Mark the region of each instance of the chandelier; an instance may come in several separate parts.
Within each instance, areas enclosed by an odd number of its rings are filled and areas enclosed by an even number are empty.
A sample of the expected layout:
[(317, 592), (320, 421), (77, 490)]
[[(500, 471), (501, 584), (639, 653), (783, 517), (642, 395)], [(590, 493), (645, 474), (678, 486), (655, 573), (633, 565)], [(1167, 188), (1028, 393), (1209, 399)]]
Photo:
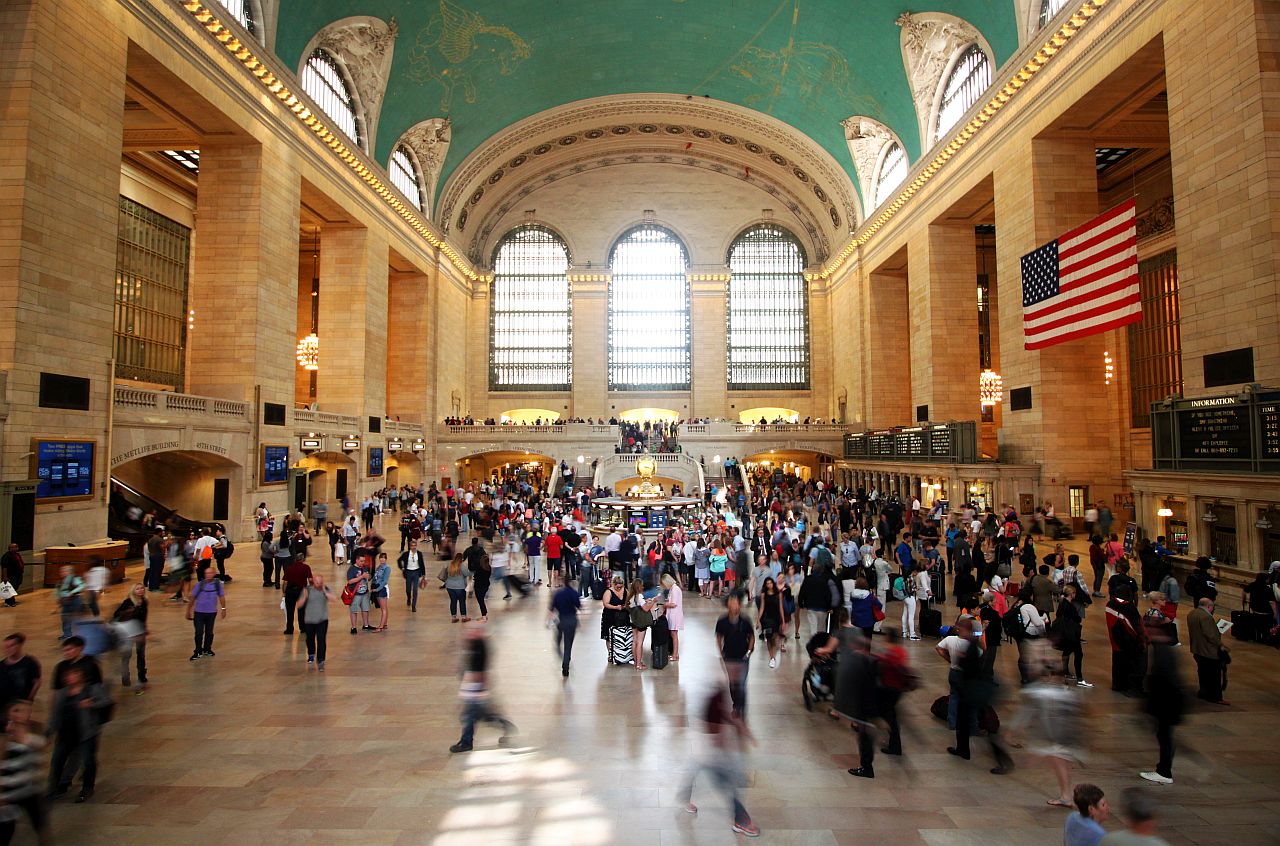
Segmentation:
[(296, 349), (296, 356), (299, 366), (309, 371), (317, 371), (319, 367), (318, 355), (319, 351), (319, 338), (314, 332), (309, 334), (298, 342)]
[(1001, 376), (989, 368), (983, 370), (980, 375), (980, 404), (984, 407), (990, 407), (999, 404), (1002, 400), (1003, 384)]

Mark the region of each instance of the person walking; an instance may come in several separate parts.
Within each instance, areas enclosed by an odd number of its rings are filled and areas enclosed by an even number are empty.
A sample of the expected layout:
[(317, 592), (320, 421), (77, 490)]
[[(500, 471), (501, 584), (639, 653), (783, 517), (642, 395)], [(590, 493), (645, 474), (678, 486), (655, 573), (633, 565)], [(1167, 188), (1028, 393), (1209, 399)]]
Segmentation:
[(13, 632), (4, 639), (4, 657), (0, 664), (0, 705), (5, 705), (16, 700), (34, 701), (35, 697), (43, 682), (42, 668), (40, 662), (32, 656), (25, 654), (26, 636), (20, 632)]
[(696, 815), (699, 809), (691, 800), (695, 780), (701, 772), (706, 771), (728, 796), (733, 807), (734, 821), (732, 830), (747, 837), (758, 837), (760, 832), (739, 797), (739, 789), (747, 785), (742, 759), (746, 744), (754, 739), (741, 714), (731, 706), (731, 693), (722, 685), (712, 693), (703, 712), (704, 729), (710, 739), (710, 745), (677, 795), (687, 814)]
[(214, 636), (214, 628), (220, 609), (221, 617), (225, 620), (227, 612), (224, 583), (216, 579), (216, 570), (212, 566), (205, 570), (204, 579), (196, 584), (192, 591), (190, 603), (187, 608), (187, 617), (194, 622), (194, 650), (189, 660), (194, 662), (202, 657), (215, 657), (212, 647)]
[(311, 579), (312, 573), (311, 569), (303, 557), (299, 556), (292, 561), (285, 569), (283, 576), (284, 583), (283, 606), (285, 621), (285, 627), (283, 634), (287, 636), (294, 634), (295, 629), (294, 624), (295, 616), (298, 622), (297, 628), (302, 631), (302, 608), (298, 603)]
[(462, 734), (458, 742), (449, 748), (451, 753), (470, 752), (473, 747), (475, 729), (477, 722), (486, 722), (499, 726), (503, 732), (499, 740), (499, 746), (509, 746), (516, 729), (515, 725), (495, 710), (492, 705), (488, 669), (488, 646), (483, 625), (466, 626), (463, 659), (463, 670), (459, 698), (462, 703)]
[(61, 636), (64, 640), (72, 635), (72, 623), (84, 612), (84, 601), (83, 597), (86, 587), (84, 580), (77, 575), (72, 566), (64, 564), (60, 568), (60, 580), (55, 591), (55, 596), (59, 609), (61, 621)]
[(1224, 645), (1214, 617), (1215, 601), (1208, 597), (1202, 597), (1188, 616), (1187, 622), (1190, 638), (1190, 648), (1197, 667), (1198, 683), (1197, 697), (1208, 702), (1221, 705), (1230, 705), (1222, 697), (1223, 687), (1224, 657), (1228, 652), (1228, 647)]
[(406, 606), (412, 613), (416, 613), (416, 607), (419, 591), (425, 582), (426, 566), (425, 558), (419, 550), (417, 540), (410, 540), (408, 549), (400, 554), (397, 560), (397, 564), (405, 580)]
[[(1093, 685), (1086, 681), (1082, 673), (1083, 653), (1082, 630), (1083, 619), (1077, 603), (1081, 594), (1080, 588), (1075, 584), (1065, 584), (1052, 628), (1052, 634), (1056, 648), (1061, 653), (1062, 673), (1068, 683), (1073, 683), (1082, 688), (1089, 688)], [(1074, 656), (1075, 670), (1074, 676), (1070, 673), (1069, 662)], [(1068, 802), (1068, 798), (1064, 794), (1063, 801)]]
[(888, 731), (887, 744), (879, 750), (886, 755), (902, 756), (901, 733), (897, 707), (903, 695), (917, 687), (919, 680), (910, 665), (908, 654), (896, 630), (889, 628), (883, 630), (884, 637), (878, 654), (879, 678), (879, 715), (885, 721)]
[(26, 814), (36, 835), (37, 843), (48, 843), (47, 814), (40, 793), (39, 772), (45, 740), (38, 732), (32, 732), (30, 722), (31, 702), (23, 700), (8, 703), (4, 713), (4, 735), (0, 742), (3, 749), (0, 765), (0, 846), (10, 846), (21, 812)]
[(846, 623), (838, 630), (839, 652), (834, 693), (834, 710), (837, 716), (849, 722), (858, 733), (859, 766), (847, 770), (851, 776), (874, 779), (874, 727), (872, 721), (880, 715), (878, 661), (870, 652), (870, 640), (861, 628)]
[[(970, 618), (961, 618), (956, 625), (958, 636), (965, 644), (959, 662), (962, 681), (955, 725), (956, 746), (946, 748), (949, 754), (968, 760), (971, 756), (970, 739), (976, 719), (989, 704), (992, 695), (991, 680), (985, 678), (982, 670), (981, 649)], [(1013, 770), (1014, 763), (995, 732), (989, 730), (988, 737), (997, 765), (991, 770), (992, 774), (1003, 775)]]
[(144, 584), (136, 584), (111, 616), (117, 630), (120, 657), (121, 683), (123, 689), (131, 686), (130, 662), (136, 652), (136, 662), (138, 686), (134, 692), (141, 694), (148, 686), (146, 657), (147, 623), (149, 608)]
[(1099, 846), (1169, 846), (1167, 841), (1157, 836), (1156, 809), (1156, 801), (1152, 796), (1139, 788), (1129, 787), (1122, 792), (1121, 810), (1126, 822), (1126, 830), (1109, 833), (1099, 841)]
[(68, 793), (77, 770), (82, 770), (81, 789), (75, 801), (81, 803), (88, 801), (94, 793), (97, 770), (97, 751), (103, 710), (113, 705), (100, 683), (87, 681), (84, 672), (79, 668), (70, 668), (63, 673), (64, 685), (54, 692), (46, 734), (55, 738), (50, 768), (48, 799), (56, 799)]
[(728, 678), (728, 688), (734, 714), (740, 718), (745, 714), (746, 698), (746, 682), (750, 658), (755, 646), (754, 632), (750, 623), (741, 616), (741, 596), (735, 592), (729, 594), (726, 600), (726, 614), (718, 620), (715, 628), (717, 647)]
[(1065, 808), (1072, 807), (1070, 767), (1081, 763), (1083, 758), (1079, 743), (1086, 733), (1079, 717), (1081, 707), (1076, 691), (1053, 677), (1050, 664), (1042, 664), (1037, 670), (1034, 681), (1023, 689), (1023, 706), (1010, 731), (1027, 730), (1029, 751), (1045, 760), (1056, 777), (1058, 795), (1046, 801), (1048, 805)]
[(471, 621), (467, 611), (466, 602), (467, 572), (464, 566), (464, 556), (459, 553), (454, 555), (451, 561), (442, 570), (439, 576), (448, 595), (452, 623)]
[(551, 620), (555, 627), (555, 637), (556, 649), (561, 658), (562, 677), (568, 678), (572, 650), (578, 626), (578, 613), (581, 608), (581, 597), (577, 589), (566, 580), (563, 586), (552, 594), (549, 610)]
[(327, 634), (329, 622), (328, 604), (333, 598), (332, 593), (326, 585), (322, 575), (313, 573), (307, 586), (301, 603), (302, 617), (302, 627), (305, 634), (308, 657), (308, 666), (315, 664), (319, 672), (324, 672), (327, 649)]
[(0, 558), (0, 573), (3, 577), (4, 582), (8, 583), (13, 590), (13, 594), (4, 599), (5, 606), (14, 607), (18, 604), (16, 596), (24, 578), (25, 566), (18, 544), (10, 543), (7, 550)]
[(1180, 672), (1178, 653), (1165, 626), (1156, 623), (1147, 627), (1151, 648), (1150, 672), (1147, 678), (1147, 694), (1145, 710), (1154, 723), (1159, 752), (1158, 762), (1154, 770), (1139, 772), (1140, 778), (1160, 784), (1173, 784), (1172, 764), (1174, 757), (1174, 728), (1182, 722), (1187, 703)]
[(785, 629), (785, 612), (783, 607), (782, 596), (773, 577), (766, 576), (763, 581), (758, 598), (759, 607), (758, 616), (761, 640), (766, 646), (769, 656), (769, 668), (776, 669), (778, 662), (777, 656), (779, 645), (783, 643), (786, 636)]

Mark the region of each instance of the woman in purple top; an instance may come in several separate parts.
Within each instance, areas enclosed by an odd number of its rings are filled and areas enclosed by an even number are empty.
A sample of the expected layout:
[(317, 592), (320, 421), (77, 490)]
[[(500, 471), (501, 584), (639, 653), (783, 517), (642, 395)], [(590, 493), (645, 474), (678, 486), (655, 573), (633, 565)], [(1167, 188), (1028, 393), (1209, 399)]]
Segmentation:
[(194, 638), (195, 648), (189, 660), (195, 661), (204, 656), (214, 657), (215, 653), (211, 650), (214, 633), (214, 626), (220, 608), (222, 619), (226, 618), (226, 607), (224, 583), (214, 578), (217, 569), (209, 566), (204, 573), (204, 579), (196, 584), (191, 593), (190, 603), (188, 607), (188, 618), (194, 620)]

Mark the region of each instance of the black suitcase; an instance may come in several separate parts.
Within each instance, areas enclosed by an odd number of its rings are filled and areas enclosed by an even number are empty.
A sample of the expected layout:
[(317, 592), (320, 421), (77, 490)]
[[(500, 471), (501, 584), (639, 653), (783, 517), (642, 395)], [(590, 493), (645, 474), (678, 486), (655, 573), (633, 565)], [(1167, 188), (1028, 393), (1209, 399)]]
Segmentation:
[(940, 568), (930, 571), (931, 589), (934, 599), (939, 602), (943, 602), (946, 600), (945, 581), (944, 575)]
[(606, 582), (602, 579), (596, 578), (592, 581), (591, 588), (591, 594), (593, 599), (598, 601), (602, 600), (604, 592), (606, 588)]
[(670, 648), (669, 644), (655, 645), (651, 648), (651, 662), (650, 666), (654, 669), (664, 669), (668, 664), (670, 657)]
[(523, 598), (528, 596), (530, 589), (528, 580), (522, 576), (511, 574), (507, 576), (511, 586), (518, 592), (519, 596)]
[(919, 630), (921, 635), (925, 637), (940, 637), (940, 632), (942, 624), (942, 615), (940, 610), (926, 605), (919, 612)]
[(1232, 611), (1230, 615), (1232, 626), (1230, 633), (1235, 639), (1252, 642), (1265, 642), (1271, 627), (1271, 619), (1269, 615), (1260, 614), (1245, 610), (1240, 611)]

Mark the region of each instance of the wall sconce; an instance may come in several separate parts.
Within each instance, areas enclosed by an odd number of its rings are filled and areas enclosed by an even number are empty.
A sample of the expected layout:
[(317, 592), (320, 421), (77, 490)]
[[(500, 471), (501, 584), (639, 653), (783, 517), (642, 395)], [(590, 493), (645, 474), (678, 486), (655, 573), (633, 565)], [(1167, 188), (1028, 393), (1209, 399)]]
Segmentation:
[(360, 449), (360, 440), (355, 438), (350, 438), (342, 440), (342, 450), (349, 453)]
[(1104, 381), (1107, 386), (1111, 385), (1115, 375), (1114, 361), (1109, 352), (1104, 350)]
[(1166, 506), (1162, 506), (1156, 512), (1158, 517), (1163, 518), (1167, 518), (1172, 517), (1174, 513), (1172, 509)]
[(999, 404), (1002, 400), (1003, 384), (1001, 376), (991, 369), (984, 369), (980, 375), (980, 405), (984, 407), (991, 407)]
[(299, 340), (296, 349), (296, 356), (299, 366), (308, 371), (318, 371), (318, 358), (319, 342), (318, 337), (314, 332)]
[(1215, 502), (1206, 507), (1206, 511), (1202, 516), (1202, 520), (1207, 523), (1217, 522), (1220, 519), (1216, 513), (1217, 503)]
[(580, 454), (577, 458), (577, 463), (581, 464), (585, 463), (585, 456)]
[(1270, 530), (1274, 525), (1270, 519), (1270, 515), (1274, 512), (1269, 508), (1260, 512), (1258, 519), (1254, 522), (1255, 528), (1265, 531)]

